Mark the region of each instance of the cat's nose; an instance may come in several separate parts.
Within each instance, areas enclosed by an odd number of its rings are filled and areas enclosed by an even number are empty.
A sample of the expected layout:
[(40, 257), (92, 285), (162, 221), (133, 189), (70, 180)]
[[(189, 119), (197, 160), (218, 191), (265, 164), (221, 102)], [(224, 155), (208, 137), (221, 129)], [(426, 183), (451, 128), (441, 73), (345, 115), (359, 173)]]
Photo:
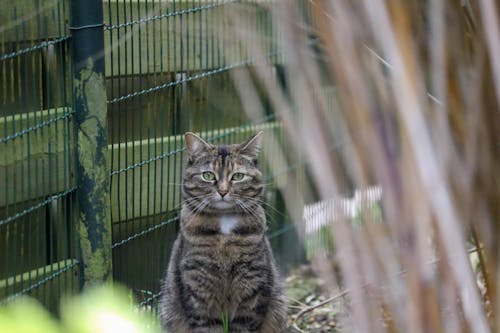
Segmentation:
[(218, 193), (222, 196), (220, 197), (224, 197), (228, 192), (228, 190), (224, 189), (218, 189)]

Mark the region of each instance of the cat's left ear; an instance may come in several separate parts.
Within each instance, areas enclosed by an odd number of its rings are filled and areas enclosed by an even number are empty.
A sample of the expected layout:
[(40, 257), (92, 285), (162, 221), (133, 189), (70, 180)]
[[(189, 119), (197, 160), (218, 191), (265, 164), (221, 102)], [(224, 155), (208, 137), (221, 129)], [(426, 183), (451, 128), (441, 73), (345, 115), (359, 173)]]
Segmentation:
[(249, 156), (250, 157), (254, 159), (256, 159), (261, 149), (263, 135), (263, 131), (259, 131), (259, 132), (244, 142), (240, 144), (239, 150), (240, 154)]
[(208, 151), (211, 147), (211, 145), (209, 144), (200, 137), (197, 135), (191, 132), (186, 132), (184, 136), (185, 138), (185, 142), (187, 150), (190, 156), (194, 156), (199, 154), (205, 151)]

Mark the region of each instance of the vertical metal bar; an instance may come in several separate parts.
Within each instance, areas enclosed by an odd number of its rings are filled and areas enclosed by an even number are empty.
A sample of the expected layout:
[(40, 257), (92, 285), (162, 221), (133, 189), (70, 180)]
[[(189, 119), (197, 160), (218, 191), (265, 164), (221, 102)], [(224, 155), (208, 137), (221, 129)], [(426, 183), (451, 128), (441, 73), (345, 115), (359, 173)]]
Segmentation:
[[(135, 76), (136, 77), (135, 63), (134, 38), (134, 25), (130, 25), (130, 55), (131, 53), (130, 62), (130, 73), (133, 78), (131, 81), (131, 92), (136, 90)], [(131, 219), (126, 226), (130, 226), (133, 231), (134, 229), (133, 223), (136, 216), (136, 204), (135, 206), (136, 198), (136, 174), (137, 168), (130, 169), (131, 175), (131, 186), (132, 190), (131, 211)], [(131, 136), (126, 138), (127, 142), (131, 142), (136, 140), (137, 136), (135, 122), (136, 122), (135, 115), (136, 114), (132, 114), (131, 129)], [(136, 162), (136, 154), (135, 149), (136, 145), (132, 143), (131, 147), (132, 163)], [(134, 20), (133, 8), (133, 4), (132, 0), (129, 0), (129, 6), (130, 20)], [(140, 32), (137, 28), (137, 34), (140, 34)], [(139, 101), (140, 104), (140, 98)]]
[[(51, 218), (52, 218), (54, 231), (53, 232), (54, 258), (58, 272), (63, 267), (61, 267), (63, 256), (61, 249), (64, 243), (63, 243), (61, 235), (64, 233), (63, 224), (61, 224), (60, 209), (61, 204), (64, 199), (64, 197), (55, 201), (48, 207)], [(59, 101), (59, 93), (58, 89), (61, 81), (58, 77), (57, 69), (57, 61), (61, 61), (58, 57), (58, 47), (61, 45), (55, 45), (52, 51), (52, 55), (48, 52), (47, 70), (55, 69), (53, 76), (47, 74), (48, 82), (48, 86), (52, 85), (53, 96), (52, 99), (52, 103), (49, 104), (49, 108), (54, 107), (53, 117), (57, 116)], [(52, 186), (56, 189), (60, 189), (59, 158), (55, 157), (53, 163), (54, 168), (56, 171), (55, 176), (53, 179)], [(58, 127), (58, 121), (54, 124), (55, 136), (55, 141), (52, 148), (56, 151), (59, 151), (59, 140), (61, 133)], [(56, 295), (62, 295), (62, 287), (63, 279), (57, 280)], [(51, 11), (52, 20), (57, 20), (54, 7)], [(45, 22), (48, 32), (48, 20), (46, 17)], [(51, 169), (50, 174), (54, 173)], [(50, 112), (47, 117), (50, 118)], [(53, 59), (49, 59), (50, 55)]]
[[(147, 31), (148, 24), (146, 23), (144, 27), (138, 26), (137, 30), (138, 32), (138, 53), (139, 58), (138, 62), (139, 78), (139, 90), (143, 90), (143, 58), (142, 60), (143, 38), (142, 40), (143, 27)], [(139, 171), (139, 208), (138, 215), (141, 229), (145, 220), (143, 212), (143, 167), (140, 167), (138, 171)], [(143, 142), (143, 117), (139, 117), (138, 123), (139, 127), (138, 135), (141, 142)], [(137, 0), (137, 19), (141, 19), (141, 2)], [(139, 96), (139, 105), (142, 110), (149, 112), (149, 108), (143, 108), (143, 100), (142, 96)], [(139, 156), (140, 160), (144, 160), (143, 153), (143, 146), (144, 145), (140, 144), (139, 149)], [(146, 12), (147, 10), (147, 0), (146, 2)], [(146, 49), (147, 51), (147, 44)]]
[(71, 5), (72, 35), (74, 78), (74, 94), (75, 126), (77, 145), (77, 171), (79, 214), (78, 228), (79, 233), (84, 286), (100, 283), (112, 278), (111, 231), (110, 209), (108, 197), (109, 183), (109, 172), (106, 157), (107, 134), (106, 121), (106, 114), (107, 108), (104, 75), (103, 5), (101, 0), (73, 0)]
[[(114, 71), (114, 56), (113, 29), (108, 31), (109, 40), (108, 38), (109, 51), (106, 55), (109, 60), (109, 71), (111, 79), (110, 86), (111, 95), (115, 94), (115, 79), (113, 75)], [(111, 151), (109, 152), (110, 160), (110, 170), (115, 170), (114, 143), (119, 141), (116, 136), (116, 127), (112, 127), (108, 129), (108, 136), (109, 138), (108, 143), (112, 144), (111, 147)], [(112, 15), (111, 1), (107, 0), (107, 12), (108, 16), (105, 18), (103, 16), (103, 20), (106, 19), (106, 20), (111, 27), (114, 23)], [(109, 189), (110, 193), (110, 199), (111, 199), (114, 179), (110, 176), (110, 185)], [(110, 220), (113, 221), (113, 209), (111, 209), (110, 214)], [(105, 5), (103, 0), (103, 7)], [(110, 201), (110, 207), (111, 205), (111, 200)]]

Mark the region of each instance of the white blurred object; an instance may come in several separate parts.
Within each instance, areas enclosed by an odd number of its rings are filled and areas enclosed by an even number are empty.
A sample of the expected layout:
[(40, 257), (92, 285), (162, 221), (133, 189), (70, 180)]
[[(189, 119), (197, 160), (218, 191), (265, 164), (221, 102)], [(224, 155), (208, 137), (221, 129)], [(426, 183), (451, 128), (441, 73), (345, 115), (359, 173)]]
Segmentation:
[(317, 231), (322, 227), (330, 224), (339, 219), (347, 218), (350, 219), (355, 218), (360, 211), (375, 204), (380, 202), (382, 198), (382, 188), (379, 186), (374, 186), (363, 189), (356, 189), (352, 198), (333, 198), (324, 200), (311, 204), (305, 206), (304, 209), (303, 219), (305, 223), (305, 234), (311, 234)]

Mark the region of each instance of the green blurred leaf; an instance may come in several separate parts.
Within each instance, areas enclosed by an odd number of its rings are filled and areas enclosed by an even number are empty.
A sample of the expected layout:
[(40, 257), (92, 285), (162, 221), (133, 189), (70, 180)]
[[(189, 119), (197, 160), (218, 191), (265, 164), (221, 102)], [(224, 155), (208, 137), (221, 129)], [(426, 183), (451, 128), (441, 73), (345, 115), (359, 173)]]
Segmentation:
[(152, 333), (161, 332), (157, 318), (144, 310), (140, 309), (131, 301), (130, 292), (125, 288), (114, 285), (107, 285), (89, 289), (77, 296), (68, 296), (62, 300), (61, 309), (61, 318), (60, 323), (34, 299), (27, 297), (20, 298), (0, 308), (0, 333), (60, 333), (64, 332), (77, 333)]
[(28, 297), (22, 297), (5, 306), (0, 307), (0, 332), (5, 333), (55, 333), (62, 332), (57, 322), (48, 311), (43, 308), (36, 300)]
[(146, 333), (161, 332), (156, 320), (153, 316), (135, 307), (131, 301), (127, 289), (115, 285), (111, 287), (109, 285), (89, 290), (79, 297), (72, 299), (64, 299), (61, 308), (61, 315), (62, 325), (65, 332), (80, 333), (111, 333), (115, 332), (124, 333)]

